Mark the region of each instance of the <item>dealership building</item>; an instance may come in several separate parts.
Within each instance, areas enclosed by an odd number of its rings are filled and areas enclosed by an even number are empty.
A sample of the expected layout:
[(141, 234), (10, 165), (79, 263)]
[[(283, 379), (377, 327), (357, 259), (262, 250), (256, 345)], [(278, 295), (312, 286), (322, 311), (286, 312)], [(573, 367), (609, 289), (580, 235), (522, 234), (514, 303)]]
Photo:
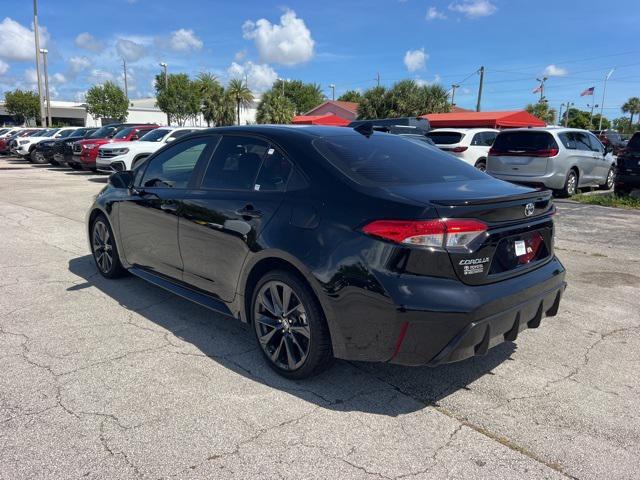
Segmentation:
[[(78, 102), (51, 100), (51, 113), (53, 125), (60, 126), (101, 126), (103, 121), (88, 114), (86, 110), (86, 104)], [(167, 122), (167, 116), (157, 107), (155, 98), (131, 99), (126, 122), (133, 123), (155, 123), (164, 126)], [(261, 98), (257, 95), (247, 108), (241, 108), (240, 117), (240, 124), (246, 124), (255, 123), (257, 106)], [(6, 112), (4, 102), (0, 102), (0, 126), (15, 124), (15, 119)], [(186, 122), (186, 126), (206, 126), (206, 122), (200, 114)]]

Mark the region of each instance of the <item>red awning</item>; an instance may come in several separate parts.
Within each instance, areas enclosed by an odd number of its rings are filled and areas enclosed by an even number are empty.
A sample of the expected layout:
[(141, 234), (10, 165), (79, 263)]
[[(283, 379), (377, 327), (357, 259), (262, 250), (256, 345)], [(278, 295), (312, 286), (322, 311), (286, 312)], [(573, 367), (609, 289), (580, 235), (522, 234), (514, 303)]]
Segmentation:
[(432, 128), (460, 127), (467, 128), (506, 128), (531, 127), (542, 127), (546, 126), (545, 122), (523, 110), (523, 111), (470, 112), (459, 112), (423, 115), (422, 118), (427, 118)]
[(326, 114), (324, 115), (300, 115), (294, 117), (292, 123), (295, 124), (321, 125), (336, 126), (347, 126), (350, 122), (336, 115), (332, 114)]

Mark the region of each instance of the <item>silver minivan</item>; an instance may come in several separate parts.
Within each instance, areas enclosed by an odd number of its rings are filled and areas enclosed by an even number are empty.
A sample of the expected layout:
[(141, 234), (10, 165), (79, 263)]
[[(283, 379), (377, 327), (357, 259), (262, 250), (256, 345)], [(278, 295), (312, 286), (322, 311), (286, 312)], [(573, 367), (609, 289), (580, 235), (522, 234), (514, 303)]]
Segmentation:
[(487, 173), (497, 178), (515, 183), (549, 188), (564, 196), (574, 195), (579, 188), (586, 187), (613, 188), (615, 159), (597, 138), (589, 131), (578, 129), (548, 127), (505, 130), (498, 134), (487, 158)]

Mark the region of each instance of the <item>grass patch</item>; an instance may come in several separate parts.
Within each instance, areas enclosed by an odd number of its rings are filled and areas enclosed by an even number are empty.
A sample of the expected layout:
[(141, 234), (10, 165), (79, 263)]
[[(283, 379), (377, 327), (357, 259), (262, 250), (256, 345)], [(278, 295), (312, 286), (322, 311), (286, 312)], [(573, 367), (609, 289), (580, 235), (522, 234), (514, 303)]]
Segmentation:
[(572, 196), (571, 199), (572, 200), (588, 204), (612, 207), (628, 209), (640, 209), (640, 198), (637, 198), (629, 196), (618, 196), (612, 193), (607, 194), (597, 195), (590, 195), (580, 194)]

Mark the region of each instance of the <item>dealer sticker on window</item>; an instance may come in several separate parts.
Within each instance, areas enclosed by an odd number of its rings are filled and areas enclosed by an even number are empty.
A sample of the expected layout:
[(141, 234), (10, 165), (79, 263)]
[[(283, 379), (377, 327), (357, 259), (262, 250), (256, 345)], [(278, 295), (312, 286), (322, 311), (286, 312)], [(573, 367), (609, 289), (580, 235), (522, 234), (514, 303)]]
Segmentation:
[(525, 242), (522, 240), (515, 242), (515, 250), (516, 256), (522, 256), (526, 254), (526, 249)]

